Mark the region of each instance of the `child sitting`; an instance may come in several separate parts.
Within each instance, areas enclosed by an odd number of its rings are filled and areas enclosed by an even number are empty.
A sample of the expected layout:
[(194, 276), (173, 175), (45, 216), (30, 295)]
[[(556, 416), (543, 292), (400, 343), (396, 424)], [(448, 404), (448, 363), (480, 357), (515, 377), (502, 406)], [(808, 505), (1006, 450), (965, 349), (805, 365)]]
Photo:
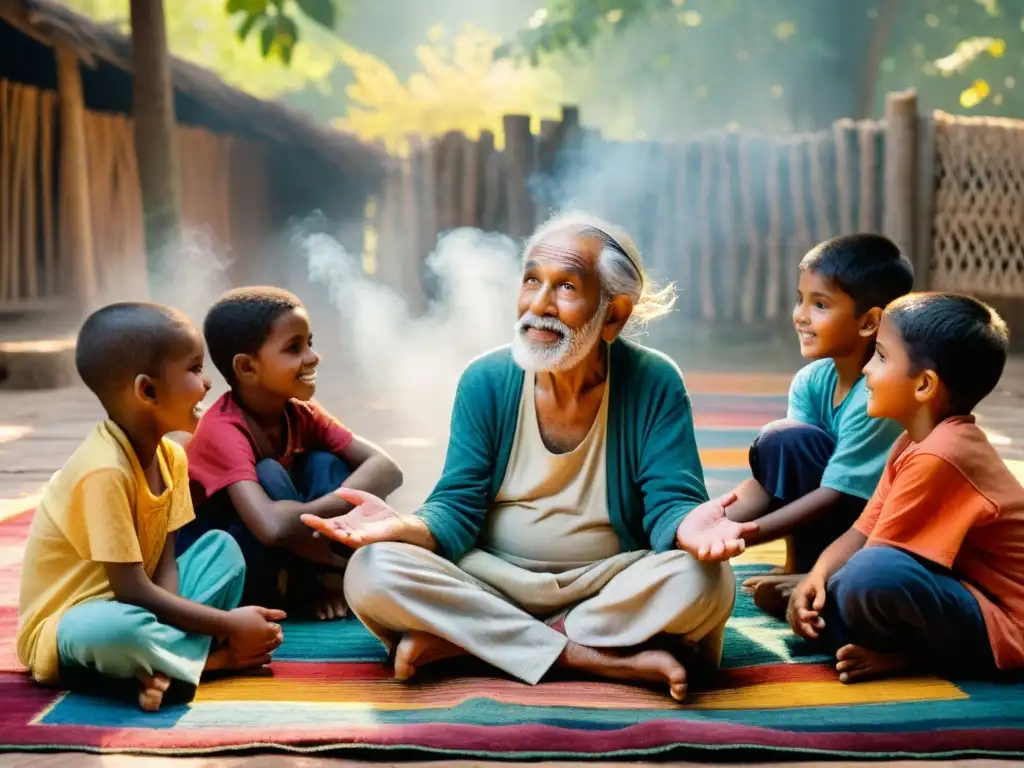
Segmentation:
[(764, 426), (748, 451), (752, 477), (736, 489), (737, 500), (726, 510), (729, 518), (739, 522), (758, 521), (757, 531), (745, 537), (747, 546), (787, 537), (787, 566), (766, 577), (755, 577), (744, 584), (761, 608), (781, 618), (790, 592), (824, 549), (853, 523), (876, 487), (890, 449), (902, 430), (897, 422), (868, 417), (862, 368), (872, 354), (880, 316), (886, 304), (911, 290), (914, 270), (893, 242), (877, 234), (858, 234), (833, 238), (812, 249), (802, 260), (793, 319), (803, 357), (815, 360), (797, 373), (791, 385), (786, 419)]
[(225, 530), (239, 542), (247, 565), (246, 598), (255, 602), (314, 609), (320, 619), (340, 618), (345, 612), (341, 576), (346, 560), (299, 520), (304, 513), (330, 518), (350, 512), (353, 506), (343, 498), (344, 488), (366, 491), (383, 498), (402, 485), (399, 466), (377, 446), (354, 435), (312, 399), (316, 388), (316, 371), (320, 358), (313, 349), (309, 317), (299, 298), (284, 290), (265, 287), (249, 287), (226, 292), (208, 312), (203, 327), (211, 358), (230, 388), (204, 415), (186, 447), (197, 520), (183, 532), (186, 542), (211, 529)]
[(1008, 328), (990, 308), (971, 297), (927, 292), (908, 296), (886, 308), (874, 356), (865, 369), (871, 415), (898, 420), (906, 430), (894, 447), (877, 490), (855, 525), (826, 550), (793, 594), (787, 617), (796, 634), (809, 638), (820, 637), (836, 655), (840, 681), (851, 682), (913, 670), (981, 674), (1024, 667), (1024, 489), (997, 454), (970, 412), (995, 387), (1005, 367), (1008, 344)]
[[(79, 374), (109, 414), (48, 483), (31, 525), (21, 576), (17, 652), (36, 680), (48, 684), (87, 680), (98, 675), (138, 681), (140, 706), (146, 711), (157, 711), (172, 680), (181, 682), (190, 693), (204, 670), (254, 667), (266, 664), (283, 638), (278, 622), (285, 613), (256, 607), (238, 608), (244, 580), (244, 563), (237, 544), (224, 533), (207, 533), (175, 561), (175, 531), (193, 518), (184, 449), (164, 436), (175, 431), (191, 431), (197, 424), (196, 408), (211, 387), (202, 370), (204, 345), (188, 319), (173, 309), (150, 304), (115, 304), (94, 312), (85, 322), (77, 340), (76, 361)], [(224, 640), (211, 653), (212, 637)]]

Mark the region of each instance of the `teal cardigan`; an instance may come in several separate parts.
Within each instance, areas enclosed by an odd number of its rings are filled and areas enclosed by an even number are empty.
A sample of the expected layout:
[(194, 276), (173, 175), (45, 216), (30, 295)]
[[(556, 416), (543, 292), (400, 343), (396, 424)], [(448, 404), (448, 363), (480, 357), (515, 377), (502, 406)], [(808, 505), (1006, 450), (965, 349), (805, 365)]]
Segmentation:
[[(678, 366), (663, 354), (619, 338), (611, 344), (609, 408), (607, 426), (607, 499), (611, 523), (626, 552), (649, 548), (661, 552), (673, 548), (678, 524), (691, 509), (708, 499), (695, 438), (690, 401)], [(504, 480), (516, 431), (525, 372), (514, 363), (509, 347), (502, 347), (473, 360), (460, 377), (452, 413), (449, 442), (442, 476), (417, 514), (428, 526), (438, 545), (438, 554), (457, 562), (476, 542), (484, 520)]]

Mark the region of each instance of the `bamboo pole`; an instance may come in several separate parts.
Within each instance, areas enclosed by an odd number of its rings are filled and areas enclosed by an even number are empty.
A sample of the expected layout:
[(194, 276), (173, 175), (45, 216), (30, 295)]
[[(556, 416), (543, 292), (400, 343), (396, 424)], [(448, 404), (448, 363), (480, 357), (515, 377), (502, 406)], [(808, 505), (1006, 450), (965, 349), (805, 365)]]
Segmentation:
[(11, 140), (12, 161), (10, 209), (8, 239), (9, 249), (9, 298), (16, 301), (22, 299), (20, 266), (22, 257), (22, 214), (24, 198), (23, 178), (27, 162), (27, 151), (25, 125), (25, 117), (29, 95), (29, 88), (16, 85), (13, 89), (13, 96), (8, 124), (8, 138)]
[(533, 228), (534, 212), (527, 185), (534, 167), (534, 143), (530, 128), (530, 118), (525, 115), (506, 115), (503, 119), (505, 138), (506, 171), (508, 214), (508, 230), (513, 238), (519, 239), (527, 237)]
[(731, 320), (737, 316), (737, 288), (741, 280), (739, 262), (740, 258), (735, 236), (733, 223), (738, 217), (734, 216), (734, 203), (732, 187), (730, 155), (729, 150), (730, 138), (726, 134), (717, 140), (719, 176), (719, 214), (717, 218), (721, 227), (724, 254), (725, 278), (722, 282), (723, 290), (724, 318)]
[(13, 254), (8, 243), (8, 235), (11, 229), (9, 211), (10, 199), (14, 193), (11, 175), (13, 171), (13, 158), (11, 150), (12, 141), (9, 136), (8, 124), (11, 111), (10, 91), (14, 87), (5, 80), (0, 80), (0, 301), (7, 300), (9, 292), (8, 263)]
[(769, 219), (767, 271), (765, 286), (765, 314), (768, 319), (775, 319), (779, 314), (781, 307), (783, 265), (782, 264), (782, 220), (781, 207), (780, 146), (773, 139), (768, 146), (767, 169), (767, 195), (769, 210)]
[(915, 203), (915, 213), (917, 217), (917, 226), (915, 234), (915, 249), (913, 258), (916, 286), (918, 290), (930, 290), (932, 283), (932, 255), (934, 244), (934, 201), (936, 186), (938, 182), (936, 170), (936, 121), (930, 117), (921, 117), (918, 122), (917, 163), (917, 197)]
[(833, 134), (836, 150), (836, 179), (840, 234), (851, 234), (853, 230), (852, 196), (851, 183), (852, 178), (848, 152), (848, 133), (853, 124), (851, 120), (840, 120), (833, 124)]
[(826, 192), (826, 180), (824, 155), (826, 139), (822, 137), (812, 140), (808, 145), (808, 150), (810, 166), (810, 175), (812, 190), (811, 198), (813, 202), (815, 215), (815, 241), (821, 242), (833, 236), (835, 233), (828, 207), (828, 196)]
[(711, 142), (705, 141), (700, 143), (700, 177), (701, 191), (699, 200), (701, 235), (700, 270), (699, 276), (701, 293), (702, 315), (705, 320), (714, 320), (716, 316), (716, 304), (714, 292), (712, 243), (709, 204), (713, 174), (714, 157)]
[(885, 112), (886, 120), (885, 139), (883, 231), (909, 258), (913, 258), (914, 251), (916, 158), (917, 154), (917, 93), (912, 89), (902, 92), (890, 94), (887, 99)]
[(40, 92), (34, 88), (26, 88), (26, 106), (24, 124), (24, 165), (23, 170), (25, 187), (24, 192), (23, 224), (25, 237), (23, 246), (25, 281), (25, 294), (29, 299), (39, 298), (38, 262), (38, 233), (37, 212), (38, 190), (36, 169), (37, 165), (36, 158), (38, 153)]
[(753, 322), (756, 310), (757, 288), (761, 275), (762, 259), (760, 246), (761, 242), (757, 228), (754, 210), (753, 180), (750, 170), (750, 158), (752, 147), (752, 141), (749, 136), (744, 136), (741, 140), (740, 148), (738, 153), (742, 219), (747, 238), (748, 248), (748, 262), (744, 272), (740, 311), (740, 320), (745, 324)]
[(56, 50), (58, 91), (61, 105), (61, 183), (62, 195), (61, 220), (62, 251), (67, 255), (66, 263), (72, 265), (73, 285), (76, 299), (86, 310), (94, 305), (97, 295), (96, 270), (93, 252), (93, 241), (89, 202), (89, 176), (85, 143), (84, 120), (85, 109), (78, 60), (73, 50), (60, 45)]
[(54, 156), (53, 147), (55, 103), (56, 95), (51, 91), (47, 90), (42, 92), (40, 130), (40, 141), (41, 147), (39, 169), (41, 184), (42, 237), (44, 280), (45, 284), (44, 291), (47, 296), (54, 296), (58, 289), (58, 272), (59, 266), (55, 255), (54, 234), (53, 160)]
[[(664, 220), (671, 229), (665, 253), (667, 261), (670, 253), (678, 253), (682, 259), (681, 272), (684, 290), (689, 291), (691, 297), (695, 286), (693, 278), (695, 261), (692, 245), (693, 239), (691, 219), (683, 213), (688, 210), (687, 206), (690, 202), (687, 188), (688, 174), (687, 162), (688, 152), (686, 143), (672, 147), (669, 161), (672, 186), (672, 203), (675, 213)], [(685, 304), (688, 315), (692, 317), (698, 313), (698, 306), (693, 302), (688, 300)]]
[(813, 246), (812, 237), (807, 220), (806, 205), (806, 196), (803, 175), (802, 150), (807, 144), (806, 138), (798, 137), (790, 146), (789, 159), (790, 167), (789, 171), (790, 191), (793, 205), (796, 239), (796, 252), (787, 264), (786, 278), (788, 285), (795, 286), (798, 278), (798, 262), (800, 257)]
[(858, 227), (861, 232), (877, 232), (875, 217), (876, 191), (876, 158), (875, 129), (873, 125), (865, 121), (858, 124), (858, 136), (860, 148), (860, 165), (859, 172), (860, 178)]

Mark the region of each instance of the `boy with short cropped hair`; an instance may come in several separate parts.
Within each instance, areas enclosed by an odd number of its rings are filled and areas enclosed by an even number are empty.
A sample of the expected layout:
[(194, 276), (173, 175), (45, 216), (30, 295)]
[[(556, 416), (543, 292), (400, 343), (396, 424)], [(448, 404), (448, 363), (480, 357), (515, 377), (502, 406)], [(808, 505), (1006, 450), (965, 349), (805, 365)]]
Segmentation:
[(47, 485), (31, 525), (21, 576), (17, 654), (36, 680), (47, 685), (85, 679), (96, 684), (95, 676), (138, 681), (140, 706), (146, 711), (157, 711), (172, 681), (191, 692), (204, 670), (245, 668), (265, 665), (283, 637), (278, 623), (285, 613), (252, 606), (238, 609), (244, 580), (244, 562), (237, 546), (225, 533), (209, 533), (175, 560), (175, 532), (193, 518), (184, 450), (164, 435), (195, 428), (198, 406), (211, 386), (202, 369), (204, 354), (202, 339), (186, 317), (174, 309), (153, 304), (123, 303), (100, 308), (85, 321), (77, 340), (76, 363), (81, 378), (108, 413)]
[(912, 294), (891, 304), (882, 318), (875, 355), (865, 368), (871, 415), (897, 420), (906, 430), (893, 448), (877, 491), (853, 527), (827, 549), (793, 594), (787, 617), (797, 635), (821, 639), (836, 656), (840, 681), (851, 682), (912, 671), (981, 675), (1024, 668), (1024, 490), (976, 424), (971, 410), (997, 386), (1007, 359), (1008, 330), (994, 310), (972, 298), (949, 293)]
[(330, 518), (351, 512), (352, 505), (343, 497), (347, 489), (362, 490), (383, 498), (401, 486), (402, 474), (397, 464), (379, 447), (351, 432), (313, 400), (319, 356), (313, 349), (309, 315), (299, 299), (289, 292), (273, 287), (247, 287), (226, 292), (209, 311), (204, 322), (204, 333), (212, 360), (231, 388), (205, 414), (186, 447), (197, 520), (183, 532), (186, 542), (211, 529), (225, 530), (239, 542), (247, 564), (246, 599), (300, 610), (312, 608), (320, 619), (340, 618), (346, 612), (341, 581), (346, 559), (299, 520), (303, 513)]
[(835, 237), (816, 246), (802, 259), (793, 318), (803, 356), (814, 361), (796, 373), (790, 389), (786, 419), (765, 425), (751, 446), (749, 459), (753, 477), (736, 488), (737, 501), (726, 510), (729, 518), (741, 522), (758, 521), (758, 531), (746, 537), (747, 546), (787, 537), (786, 568), (744, 583), (762, 609), (781, 618), (790, 591), (826, 547), (853, 523), (876, 487), (890, 449), (902, 430), (898, 423), (868, 416), (862, 368), (871, 356), (882, 311), (888, 303), (912, 290), (913, 271), (909, 261), (889, 239), (873, 233)]

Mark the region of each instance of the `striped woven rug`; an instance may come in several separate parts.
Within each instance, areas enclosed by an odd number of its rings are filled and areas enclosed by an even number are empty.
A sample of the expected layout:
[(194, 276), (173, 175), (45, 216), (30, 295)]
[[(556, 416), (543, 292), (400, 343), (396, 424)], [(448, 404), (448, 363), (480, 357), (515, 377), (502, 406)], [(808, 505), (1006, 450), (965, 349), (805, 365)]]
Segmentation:
[[(48, 690), (32, 683), (13, 655), (18, 573), (31, 512), (0, 522), (0, 749), (190, 754), (252, 750), (333, 753), (381, 759), (434, 756), (531, 759), (682, 758), (766, 760), (787, 757), (1024, 757), (1024, 688), (985, 682), (955, 682), (929, 677), (843, 686), (825, 659), (794, 638), (783, 624), (760, 615), (742, 592), (728, 628), (723, 669), (711, 685), (694, 692), (686, 705), (675, 704), (662, 692), (611, 683), (560, 679), (530, 687), (465, 663), (411, 685), (391, 681), (382, 647), (354, 620), (326, 623), (286, 623), (286, 641), (275, 657), (271, 676), (224, 679), (202, 684), (193, 702), (146, 715), (125, 698)], [(746, 448), (759, 425), (784, 413), (778, 386), (722, 386), (707, 378), (694, 398), (698, 435), (711, 494), (725, 490), (745, 474)], [(782, 555), (778, 547), (754, 549), (736, 563), (737, 580), (765, 569)]]

